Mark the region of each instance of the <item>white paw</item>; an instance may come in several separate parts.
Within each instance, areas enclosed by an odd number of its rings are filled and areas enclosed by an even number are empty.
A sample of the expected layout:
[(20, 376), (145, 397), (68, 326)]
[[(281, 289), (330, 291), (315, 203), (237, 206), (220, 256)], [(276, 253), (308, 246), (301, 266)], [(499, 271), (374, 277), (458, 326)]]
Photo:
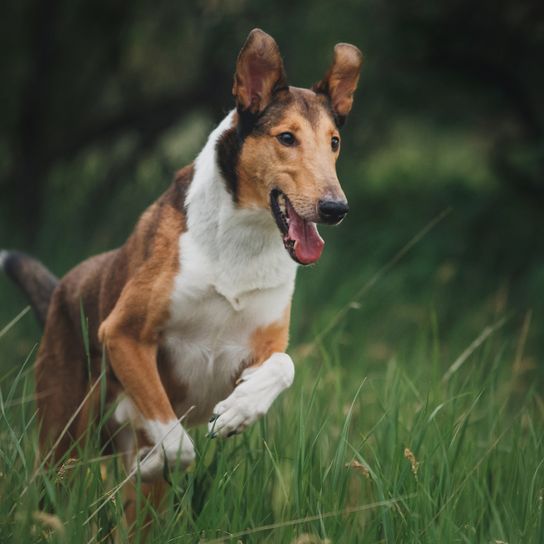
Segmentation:
[(259, 367), (247, 369), (241, 376), (243, 381), (238, 385), (230, 396), (216, 405), (208, 426), (209, 436), (213, 438), (217, 436), (228, 437), (237, 434), (266, 414), (272, 403), (282, 391), (291, 385), (294, 375), (294, 367), (290, 357), (285, 354), (276, 353)]
[(170, 423), (163, 423), (146, 421), (145, 430), (156, 446), (140, 448), (133, 463), (132, 469), (139, 469), (143, 481), (148, 482), (159, 479), (163, 475), (165, 463), (171, 467), (178, 466), (185, 470), (192, 464), (196, 456), (194, 447), (191, 438), (177, 421)]
[(255, 422), (266, 413), (268, 407), (254, 403), (256, 399), (241, 387), (246, 384), (240, 384), (229, 397), (215, 406), (212, 417), (208, 425), (209, 434), (213, 439), (217, 436), (224, 437), (228, 437), (241, 432), (248, 426)]

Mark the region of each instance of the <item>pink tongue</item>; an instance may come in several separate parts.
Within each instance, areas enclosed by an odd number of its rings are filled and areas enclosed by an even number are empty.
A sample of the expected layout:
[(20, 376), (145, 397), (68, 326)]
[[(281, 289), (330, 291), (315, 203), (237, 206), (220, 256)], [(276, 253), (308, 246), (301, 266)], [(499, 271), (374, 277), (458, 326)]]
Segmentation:
[(287, 199), (287, 204), (289, 220), (289, 229), (286, 237), (294, 241), (294, 250), (296, 257), (301, 264), (308, 264), (316, 262), (320, 257), (324, 246), (324, 242), (317, 230), (316, 224), (305, 220), (298, 215)]

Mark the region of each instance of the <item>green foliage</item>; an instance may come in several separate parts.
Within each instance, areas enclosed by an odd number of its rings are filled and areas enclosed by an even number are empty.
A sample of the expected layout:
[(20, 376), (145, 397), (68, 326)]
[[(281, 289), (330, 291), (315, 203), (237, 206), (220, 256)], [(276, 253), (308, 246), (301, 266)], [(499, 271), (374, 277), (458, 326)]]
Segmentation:
[(494, 182), (511, 187), (531, 199), (543, 200), (544, 114), (541, 98), (544, 86), (543, 71), (538, 69), (544, 50), (541, 9), (538, 0), (499, 1), (483, 0), (418, 1), (416, 5), (398, 1), (348, 0), (336, 4), (323, 0), (279, 0), (275, 2), (235, 0), (135, 1), (126, 4), (109, 0), (79, 1), (59, 0), (53, 4), (22, 0), (7, 7), (0, 23), (4, 44), (0, 56), (3, 79), (0, 117), (0, 233), (12, 226), (11, 237), (0, 241), (46, 252), (48, 237), (42, 233), (52, 219), (67, 209), (77, 212), (82, 229), (94, 228), (97, 209), (104, 213), (103, 203), (130, 186), (134, 195), (141, 188), (132, 185), (142, 161), (152, 156), (165, 181), (181, 163), (161, 160), (162, 138), (195, 113), (214, 120), (233, 103), (230, 93), (236, 54), (249, 31), (258, 25), (276, 38), (285, 58), (290, 84), (308, 87), (322, 76), (330, 61), (333, 43), (345, 41), (357, 44), (366, 56), (355, 109), (351, 116), (349, 141), (366, 156), (388, 141), (400, 117), (411, 116), (434, 126), (428, 140), (456, 129), (471, 141), (479, 138), (482, 162), (494, 172)]
[[(332, 542), (539, 542), (544, 538), (542, 516), (544, 411), (541, 395), (542, 368), (536, 362), (542, 351), (542, 337), (536, 323), (542, 314), (540, 253), (532, 251), (539, 238), (525, 226), (540, 224), (539, 212), (513, 193), (497, 192), (476, 144), (454, 134), (425, 136), (431, 127), (403, 120), (390, 144), (363, 160), (347, 146), (340, 167), (352, 211), (339, 229), (322, 229), (328, 245), (318, 266), (300, 270), (294, 305), (291, 350), (297, 369), (296, 380), (262, 423), (241, 436), (224, 442), (207, 440), (202, 430), (196, 430), (197, 464), (187, 475), (174, 471), (165, 513), (153, 516), (152, 542), (232, 541), (290, 543), (307, 533)], [(27, 314), (10, 326), (0, 331), (1, 376), (0, 542), (108, 542), (114, 529), (125, 539), (121, 493), (107, 499), (125, 478), (119, 458), (104, 458), (97, 445), (95, 428), (89, 431), (87, 442), (78, 446), (78, 461), (45, 468), (38, 461), (32, 379), (33, 348), (40, 334)], [(144, 203), (155, 198), (161, 171), (151, 159), (142, 162), (134, 181), (138, 195), (128, 188), (104, 204), (105, 218), (97, 218), (89, 237), (80, 231), (76, 210), (65, 209), (63, 222), (48, 221), (42, 240), (58, 270), (64, 270), (88, 254), (123, 240)], [(160, 150), (180, 149), (188, 159), (197, 148), (210, 123), (197, 115), (165, 138)], [(0, 282), (2, 324), (8, 324), (25, 304), (8, 282)], [(506, 323), (476, 348), (470, 348), (486, 327), (506, 316)], [(442, 378), (455, 361), (465, 361), (447, 382)], [(442, 219), (427, 232), (429, 221), (442, 214)], [(62, 226), (74, 222), (74, 230)]]
[[(515, 349), (497, 333), (472, 352), (464, 364), (446, 380), (440, 340), (430, 327), (412, 342), (412, 357), (392, 358), (370, 373), (364, 357), (354, 349), (349, 358), (336, 355), (340, 340), (337, 327), (332, 329), (326, 342), (303, 346), (293, 351), (297, 362), (297, 380), (262, 422), (240, 436), (224, 441), (208, 439), (203, 430), (196, 430), (197, 463), (187, 474), (172, 469), (168, 475), (170, 482), (164, 513), (143, 506), (137, 522), (137, 536), (148, 519), (153, 519), (149, 542), (296, 542), (308, 533), (325, 541), (373, 543), (500, 542), (540, 543), (543, 539), (544, 443), (542, 399), (533, 387), (519, 394)], [(100, 421), (89, 431), (84, 441), (60, 463), (51, 467), (38, 458), (30, 356), (18, 370), (2, 376), (0, 403), (0, 495), (0, 542), (113, 542), (115, 532), (124, 542), (128, 532), (123, 520), (122, 482), (125, 476), (118, 457), (101, 455), (96, 442)]]
[[(6, 44), (0, 56), (3, 78), (0, 106), (0, 246), (27, 249), (60, 275), (85, 258), (123, 243), (140, 213), (166, 188), (175, 170), (193, 160), (214, 123), (231, 106), (230, 87), (236, 52), (250, 29), (259, 25), (278, 39), (291, 84), (308, 86), (324, 73), (335, 41), (354, 42), (365, 52), (365, 63), (353, 113), (344, 131), (339, 173), (352, 210), (339, 229), (321, 229), (328, 245), (318, 266), (300, 271), (296, 289), (290, 351), (297, 365), (297, 379), (261, 424), (226, 442), (212, 441), (196, 430), (197, 464), (187, 475), (174, 470), (165, 513), (153, 525), (151, 542), (294, 542), (305, 533), (336, 543), (544, 542), (544, 439), (542, 297), (544, 277), (542, 194), (543, 71), (536, 68), (544, 50), (538, 2), (385, 2), (265, 1), (133, 2), (23, 2), (12, 3), (0, 25)], [(126, 541), (121, 494), (108, 495), (125, 478), (119, 459), (102, 455), (95, 440), (108, 408), (75, 453), (79, 460), (50, 467), (38, 460), (32, 367), (39, 331), (12, 284), (0, 279), (0, 542), (112, 542), (113, 529)], [(424, 228), (437, 217), (443, 218), (427, 232)]]

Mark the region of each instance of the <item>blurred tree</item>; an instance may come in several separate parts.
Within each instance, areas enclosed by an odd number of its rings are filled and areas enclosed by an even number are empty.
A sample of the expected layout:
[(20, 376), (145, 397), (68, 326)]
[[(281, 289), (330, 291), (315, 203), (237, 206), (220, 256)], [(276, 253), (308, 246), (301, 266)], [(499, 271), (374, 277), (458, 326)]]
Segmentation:
[[(544, 3), (532, 0), (510, 2), (506, 0), (474, 2), (470, 0), (454, 0), (436, 3), (423, 0), (408, 4), (399, 0), (384, 3), (382, 17), (391, 24), (391, 37), (407, 45), (403, 55), (408, 67), (414, 69), (406, 87), (420, 98), (419, 106), (427, 106), (436, 115), (450, 123), (462, 120), (474, 123), (474, 129), (485, 131), (491, 143), (490, 162), (498, 178), (533, 197), (544, 200), (544, 103), (541, 98), (544, 88), (544, 71), (541, 66), (544, 55)], [(419, 79), (419, 84), (413, 83), (414, 76)]]
[(16, 214), (12, 219), (18, 230), (24, 230), (30, 242), (38, 230), (49, 174), (60, 164), (95, 146), (107, 146), (127, 132), (135, 137), (131, 152), (118, 164), (111, 164), (112, 173), (96, 184), (96, 194), (111, 190), (116, 181), (132, 170), (140, 157), (151, 149), (159, 136), (188, 112), (201, 108), (217, 111), (228, 93), (224, 83), (231, 80), (230, 65), (223, 62), (222, 52), (229, 26), (228, 17), (206, 17), (206, 10), (181, 3), (166, 3), (103, 1), (83, 2), (30, 0), (11, 4), (9, 16), (2, 18), (1, 33), (5, 42), (0, 62), (3, 75), (1, 110), (0, 145), (2, 160), (0, 183), (3, 199)]
[[(122, 137), (131, 135), (130, 151), (121, 155), (112, 153), (105, 173), (94, 180), (89, 206), (131, 177), (141, 158), (150, 153), (163, 133), (194, 109), (214, 116), (230, 105), (230, 86), (235, 55), (249, 29), (259, 25), (276, 37), (287, 60), (288, 73), (297, 75), (293, 83), (310, 85), (326, 67), (334, 41), (351, 41), (360, 45), (368, 57), (362, 80), (361, 104), (353, 115), (365, 117), (364, 128), (353, 134), (361, 147), (378, 145), (398, 115), (410, 115), (446, 126), (460, 126), (485, 135), (489, 142), (489, 162), (499, 178), (533, 197), (544, 198), (544, 108), (541, 98), (544, 88), (544, 21), (542, 3), (535, 0), (473, 2), (465, 0), (403, 2), (399, 0), (349, 0), (338, 3), (316, 0), (266, 2), (262, 0), (133, 1), (107, 0), (21, 0), (4, 7), (4, 16), (0, 18), (2, 86), (0, 92), (0, 180), (2, 223), (22, 233), (29, 246), (39, 230), (51, 176), (59, 167), (94, 149), (108, 150)], [(77, 178), (70, 190), (78, 189)]]

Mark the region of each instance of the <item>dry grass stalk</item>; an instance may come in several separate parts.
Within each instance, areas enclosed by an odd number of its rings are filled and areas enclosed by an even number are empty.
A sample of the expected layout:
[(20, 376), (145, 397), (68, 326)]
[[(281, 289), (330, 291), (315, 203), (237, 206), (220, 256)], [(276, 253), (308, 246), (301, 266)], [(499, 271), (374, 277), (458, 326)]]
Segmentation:
[(414, 475), (417, 479), (418, 467), (419, 469), (419, 463), (416, 458), (414, 454), (409, 448), (405, 448), (404, 451), (404, 457), (409, 461), (411, 465), (411, 469)]

